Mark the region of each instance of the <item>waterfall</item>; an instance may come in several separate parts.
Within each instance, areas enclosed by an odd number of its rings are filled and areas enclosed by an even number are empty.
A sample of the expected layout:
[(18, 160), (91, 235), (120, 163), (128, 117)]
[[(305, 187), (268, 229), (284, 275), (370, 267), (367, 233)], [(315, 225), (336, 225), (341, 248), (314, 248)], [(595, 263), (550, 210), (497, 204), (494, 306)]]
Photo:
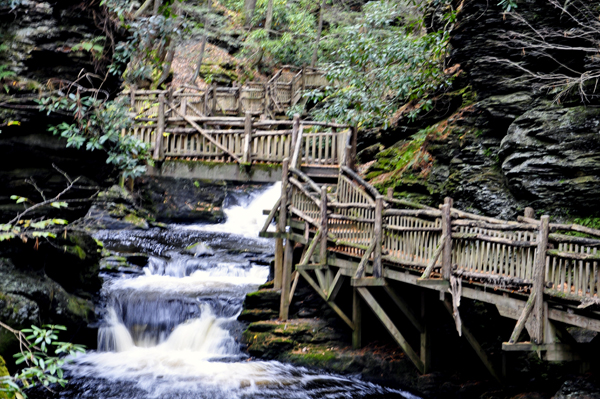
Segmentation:
[[(227, 221), (218, 225), (172, 226), (167, 230), (104, 232), (98, 233), (114, 246), (152, 254), (141, 275), (107, 279), (103, 290), (106, 306), (98, 336), (98, 349), (76, 358), (67, 368), (69, 377), (73, 382), (61, 396), (65, 398), (113, 398), (117, 399), (166, 398), (246, 399), (257, 398), (406, 398), (406, 394), (361, 381), (355, 377), (346, 377), (313, 371), (273, 361), (252, 361), (241, 349), (238, 341), (244, 326), (237, 320), (245, 296), (267, 280), (268, 262), (273, 252), (272, 240), (258, 238), (258, 232), (266, 220), (262, 210), (271, 208), (280, 194), (280, 184), (275, 184), (240, 201), (226, 209)], [(200, 254), (185, 250), (189, 245), (201, 243), (203, 250)]]

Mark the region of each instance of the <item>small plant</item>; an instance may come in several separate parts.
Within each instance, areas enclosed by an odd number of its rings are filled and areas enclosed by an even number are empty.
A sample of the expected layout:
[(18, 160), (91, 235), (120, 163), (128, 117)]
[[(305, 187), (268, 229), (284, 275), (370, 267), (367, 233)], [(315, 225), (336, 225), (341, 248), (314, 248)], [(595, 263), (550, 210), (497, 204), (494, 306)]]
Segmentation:
[(22, 390), (39, 385), (47, 387), (51, 384), (59, 384), (64, 387), (68, 381), (64, 377), (63, 365), (78, 354), (86, 352), (84, 346), (71, 343), (58, 341), (58, 331), (65, 331), (66, 327), (59, 325), (44, 325), (40, 328), (36, 326), (18, 331), (5, 324), (0, 322), (0, 327), (12, 332), (17, 338), (22, 346), (20, 352), (14, 355), (16, 365), (22, 364), (27, 366), (13, 376), (0, 377), (0, 393), (5, 393), (8, 397), (27, 398), (26, 393)]
[(100, 36), (88, 41), (84, 41), (72, 47), (72, 51), (86, 51), (91, 53), (97, 60), (101, 58), (104, 51), (104, 42), (106, 41), (106, 37)]
[(67, 139), (67, 147), (83, 148), (90, 151), (99, 150), (107, 151), (108, 156), (106, 162), (112, 164), (122, 171), (124, 178), (134, 178), (141, 175), (145, 172), (146, 164), (153, 164), (149, 149), (145, 143), (130, 135), (121, 135), (122, 131), (128, 129), (133, 123), (128, 113), (128, 109), (125, 103), (127, 99), (120, 99), (113, 101), (100, 100), (94, 96), (83, 96), (79, 91), (62, 96), (49, 96), (37, 100), (41, 111), (45, 111), (49, 114), (54, 112), (73, 116), (73, 123), (63, 122), (55, 126), (50, 126), (48, 130), (54, 134)]
[(517, 8), (517, 0), (502, 0), (497, 4), (503, 8), (504, 12), (511, 12), (511, 10), (513, 10)]

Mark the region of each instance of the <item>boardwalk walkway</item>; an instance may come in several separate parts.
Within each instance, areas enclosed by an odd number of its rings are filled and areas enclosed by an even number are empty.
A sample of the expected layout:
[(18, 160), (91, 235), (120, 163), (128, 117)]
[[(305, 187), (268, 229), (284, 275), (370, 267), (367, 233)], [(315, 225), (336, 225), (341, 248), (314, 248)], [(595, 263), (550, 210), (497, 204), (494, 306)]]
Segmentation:
[[(296, 158), (284, 161), (282, 193), (280, 200), (271, 212), (261, 236), (277, 238), (275, 288), (281, 288), (280, 318), (285, 320), (299, 277), (303, 277), (352, 329), (355, 346), (360, 346), (361, 338), (360, 302), (367, 304), (421, 372), (429, 371), (427, 335), (420, 317), (411, 311), (411, 306), (401, 293), (391, 288), (390, 282), (409, 284), (423, 290), (436, 290), (455, 319), (457, 328), (469, 341), (485, 365), (495, 377), (499, 375), (467, 327), (461, 324), (459, 307), (460, 296), (494, 304), (502, 316), (518, 320), (512, 334), (502, 346), (505, 351), (536, 350), (547, 360), (571, 360), (577, 357), (561, 326), (575, 326), (600, 332), (600, 252), (600, 231), (582, 226), (550, 223), (548, 215), (536, 220), (531, 209), (517, 221), (505, 221), (464, 212), (454, 208), (449, 197), (439, 209), (392, 197), (392, 192), (382, 195), (346, 165), (341, 164), (336, 185), (319, 185), (298, 169)], [(394, 304), (421, 334), (421, 348), (414, 349), (403, 336), (403, 326), (396, 326), (382, 304), (381, 293), (373, 295), (376, 290), (387, 292), (387, 301)], [(350, 285), (354, 294), (352, 313), (345, 313), (335, 299), (343, 285)], [(292, 264), (292, 247), (296, 244), (305, 245), (300, 263)], [(269, 224), (277, 217), (277, 232), (267, 232)], [(530, 339), (522, 341), (522, 331), (527, 331)]]
[[(126, 93), (130, 99), (132, 114), (135, 122), (132, 128), (122, 133), (134, 136), (149, 145), (155, 160), (170, 163), (150, 171), (157, 174), (205, 179), (219, 178), (226, 180), (280, 181), (280, 169), (283, 159), (292, 156), (292, 147), (301, 149), (297, 155), (300, 168), (312, 178), (336, 178), (341, 164), (354, 158), (356, 145), (356, 130), (346, 125), (301, 120), (298, 114), (292, 120), (267, 118), (288, 109), (299, 101), (304, 90), (316, 88), (326, 84), (322, 72), (304, 68), (288, 82), (282, 80), (282, 71), (278, 72), (269, 82), (258, 87), (252, 85), (234, 88), (222, 88), (212, 87), (202, 90), (188, 86), (172, 91), (133, 90)], [(172, 161), (192, 161), (194, 172), (190, 174), (190, 165), (173, 164)]]

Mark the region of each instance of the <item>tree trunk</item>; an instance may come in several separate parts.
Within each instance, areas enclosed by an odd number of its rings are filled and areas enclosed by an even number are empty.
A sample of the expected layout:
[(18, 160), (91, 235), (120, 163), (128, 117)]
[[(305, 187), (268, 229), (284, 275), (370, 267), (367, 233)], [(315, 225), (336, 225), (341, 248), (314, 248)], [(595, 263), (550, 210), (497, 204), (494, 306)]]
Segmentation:
[(154, 4), (154, 8), (153, 13), (154, 15), (158, 15), (160, 4), (161, 6), (161, 0), (155, 0)]
[(273, 12), (273, 0), (269, 0), (268, 3), (266, 15), (265, 25), (265, 29), (267, 33), (268, 35), (270, 31), (272, 26)]
[(325, 5), (325, 0), (323, 0), (320, 7), (319, 14), (319, 18), (317, 31), (317, 35), (316, 39), (312, 58), (311, 63), (311, 67), (315, 67), (317, 61), (318, 49), (319, 44), (321, 37), (323, 21), (323, 12)]
[(141, 14), (145, 12), (153, 2), (153, 0), (146, 0), (134, 15), (133, 17), (134, 19), (138, 18)]
[(251, 27), (252, 18), (255, 10), (256, 4), (256, 0), (244, 0), (244, 24), (247, 28)]
[(195, 84), (195, 82), (199, 76), (200, 70), (203, 60), (207, 39), (209, 27), (209, 21), (208, 14), (210, 13), (212, 2), (212, 0), (208, 0), (207, 5), (208, 5), (208, 9), (204, 19), (204, 34), (202, 40), (200, 51), (196, 68), (193, 76), (190, 81), (190, 84)]

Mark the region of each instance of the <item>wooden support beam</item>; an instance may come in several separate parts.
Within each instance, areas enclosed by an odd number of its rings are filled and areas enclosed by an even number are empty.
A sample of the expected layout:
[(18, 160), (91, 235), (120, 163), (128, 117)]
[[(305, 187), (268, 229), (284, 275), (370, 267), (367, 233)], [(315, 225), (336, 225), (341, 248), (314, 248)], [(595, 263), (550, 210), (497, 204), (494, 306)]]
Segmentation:
[(279, 320), (287, 320), (289, 315), (290, 296), (291, 274), (292, 270), (293, 252), (293, 245), (290, 240), (286, 240), (284, 256), (282, 278), (282, 282), (280, 302), (280, 309)]
[(451, 210), (453, 203), (452, 198), (446, 197), (445, 202), (442, 208), (442, 235), (446, 235), (447, 237), (444, 243), (444, 248), (442, 256), (442, 278), (445, 280), (449, 280), (451, 275), (452, 263), (452, 239), (451, 214)]
[(326, 293), (322, 291), (318, 285), (307, 272), (301, 269), (297, 269), (300, 273), (305, 279), (313, 288), (340, 317), (353, 331), (355, 329), (355, 325), (335, 303), (334, 301), (328, 301)]
[(343, 282), (345, 278), (343, 275), (341, 270), (338, 270), (327, 292), (327, 300), (330, 301), (334, 301), (337, 296), (343, 284)]
[(266, 232), (267, 230), (274, 218), (276, 213), (280, 206), (282, 199), (281, 195), (269, 213), (267, 218), (261, 230), (261, 232)]
[(292, 275), (293, 275), (293, 281), (289, 296), (289, 303), (290, 305), (293, 301), (293, 297), (299, 280), (300, 273), (296, 270), (295, 270)]
[(294, 233), (290, 233), (266, 232), (260, 232), (258, 237), (267, 238), (278, 238), (289, 239), (295, 242), (303, 244), (307, 244), (305, 237)]
[[(328, 207), (327, 186), (322, 184), (320, 192), (320, 205), (321, 232), (320, 249), (319, 258), (319, 262), (325, 264), (327, 263), (328, 232), (328, 214), (327, 216)], [(325, 272), (325, 285), (329, 287), (333, 279), (333, 277), (331, 269), (327, 268)]]
[(540, 229), (538, 233), (538, 242), (533, 273), (533, 280), (532, 291), (536, 293), (533, 311), (533, 316), (535, 321), (534, 326), (534, 334), (533, 341), (538, 344), (544, 343), (544, 326), (546, 322), (546, 312), (544, 312), (544, 285), (546, 262), (546, 253), (548, 245), (549, 225), (549, 216), (545, 215), (541, 217)]
[(370, 245), (366, 250), (361, 259), (356, 270), (356, 272), (354, 276), (355, 279), (359, 279), (363, 277), (365, 272), (366, 265), (374, 249), (376, 244), (376, 240), (373, 240)]
[[(466, 326), (462, 322), (461, 327), (462, 333), (476, 353), (484, 365), (488, 370), (492, 376), (497, 382), (502, 383), (502, 381), (499, 375), (496, 371), (493, 365), (485, 352), (474, 336)], [(451, 303), (446, 299), (443, 304), (452, 317), (453, 314), (453, 308)]]
[(353, 278), (351, 281), (351, 285), (354, 287), (358, 287), (377, 286), (382, 287), (386, 285), (386, 283), (385, 278), (381, 277), (365, 277), (361, 278)]
[(446, 240), (448, 239), (447, 235), (442, 235), (442, 236), (434, 253), (432, 257), (425, 270), (421, 276), (421, 279), (428, 279), (440, 255), (444, 249)]
[(404, 352), (409, 358), (421, 373), (424, 373), (424, 365), (420, 358), (412, 348), (389, 317), (368, 290), (366, 287), (360, 287), (356, 288), (364, 300), (371, 308), (392, 336), (398, 343)]
[[(286, 233), (287, 210), (288, 202), (287, 188), (288, 166), (288, 159), (286, 158), (283, 162), (282, 179), (281, 202), (279, 209), (279, 217), (277, 225), (277, 233)], [(275, 250), (274, 281), (274, 289), (278, 290), (282, 288), (282, 279), (284, 256), (283, 239), (279, 237), (276, 241)]]
[(246, 112), (245, 116), (244, 129), (244, 146), (242, 159), (242, 163), (246, 164), (250, 164), (252, 162), (251, 155), (252, 128), (252, 117), (250, 113)]
[(309, 262), (316, 248), (317, 244), (319, 241), (321, 234), (321, 230), (319, 229), (314, 237), (307, 250), (299, 265), (307, 265)]
[(181, 117), (195, 129), (204, 137), (214, 145), (223, 151), (237, 162), (241, 164), (242, 160), (236, 155), (227, 148), (222, 145), (210, 135), (205, 132), (193, 119), (188, 116), (180, 114), (180, 111), (174, 108), (172, 104), (168, 104), (173, 108), (173, 111)]
[(358, 349), (362, 347), (362, 304), (360, 299), (360, 295), (357, 288), (353, 288), (352, 319), (355, 327), (353, 331), (352, 338), (352, 345), (353, 349)]
[(430, 332), (428, 328), (427, 301), (427, 296), (423, 290), (421, 293), (421, 303), (420, 322), (421, 326), (420, 333), (420, 358), (423, 363), (424, 367), (424, 373), (430, 372), (431, 366), (431, 336)]
[(381, 278), (383, 274), (382, 261), (382, 252), (383, 230), (383, 195), (377, 195), (376, 198), (375, 211), (374, 236), (375, 245), (373, 255), (373, 276), (376, 278)]
[(400, 297), (395, 293), (391, 287), (386, 285), (384, 288), (387, 293), (396, 305), (409, 320), (417, 330), (421, 333), (425, 333), (425, 328), (423, 324), (415, 315), (406, 301)]
[(153, 157), (156, 160), (162, 160), (164, 157), (163, 138), (163, 134), (165, 130), (165, 104), (166, 102), (164, 94), (159, 94), (158, 116), (158, 120), (157, 125), (155, 132), (155, 145)]

